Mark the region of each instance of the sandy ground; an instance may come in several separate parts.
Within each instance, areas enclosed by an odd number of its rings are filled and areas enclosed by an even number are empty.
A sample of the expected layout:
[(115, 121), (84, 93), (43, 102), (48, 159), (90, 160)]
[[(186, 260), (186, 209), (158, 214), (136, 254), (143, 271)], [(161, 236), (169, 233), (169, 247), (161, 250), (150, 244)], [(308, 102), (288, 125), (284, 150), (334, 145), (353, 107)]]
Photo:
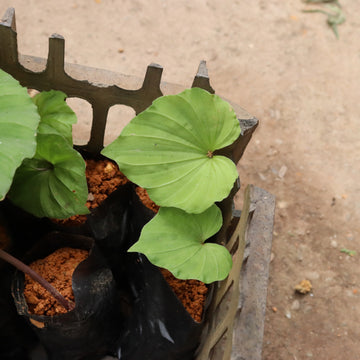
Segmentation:
[[(238, 167), (243, 184), (252, 183), (273, 193), (278, 197), (264, 341), (263, 358), (267, 360), (296, 360), (312, 358), (319, 360), (360, 359), (360, 282), (359, 277), (360, 237), (360, 120), (360, 45), (359, 41), (360, 19), (360, 1), (340, 0), (347, 19), (339, 28), (340, 40), (336, 39), (322, 14), (306, 14), (301, 11), (307, 6), (299, 0), (276, 1), (204, 0), (151, 0), (72, 0), (66, 1), (0, 0), (0, 12), (4, 13), (7, 7), (14, 6), (16, 10), (19, 50), (24, 54), (47, 57), (48, 36), (57, 32), (66, 38), (66, 61), (143, 77), (148, 64), (155, 61), (164, 67), (163, 80), (190, 86), (200, 60), (206, 59), (212, 84), (217, 93), (240, 105), (260, 120), (260, 125)], [(313, 293), (301, 296), (294, 293), (294, 286), (305, 278), (313, 284)], [(357, 255), (349, 256), (342, 249), (357, 250)]]

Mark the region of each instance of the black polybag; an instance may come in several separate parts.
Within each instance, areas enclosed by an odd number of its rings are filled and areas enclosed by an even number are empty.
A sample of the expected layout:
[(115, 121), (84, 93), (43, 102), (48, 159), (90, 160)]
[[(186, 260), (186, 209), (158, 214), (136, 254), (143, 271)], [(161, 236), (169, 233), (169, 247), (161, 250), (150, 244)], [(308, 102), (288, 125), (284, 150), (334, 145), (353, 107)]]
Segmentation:
[(127, 295), (130, 300), (130, 312), (124, 321), (124, 330), (120, 339), (116, 356), (120, 359), (129, 360), (181, 360), (192, 359), (195, 350), (199, 342), (203, 324), (195, 322), (183, 306), (164, 278), (159, 269), (150, 263), (145, 256), (137, 253), (127, 253), (127, 249), (138, 240), (143, 227), (155, 214), (142, 203), (136, 194), (134, 184), (129, 183), (121, 187), (100, 205), (88, 218), (89, 226), (98, 245), (111, 265), (119, 290)]
[(28, 354), (28, 350), (36, 339), (33, 333), (26, 325), (23, 321), (17, 314), (13, 299), (11, 295), (10, 287), (13, 271), (10, 265), (1, 267), (0, 278), (0, 360), (29, 360)]
[(165, 280), (158, 268), (151, 264), (144, 255), (136, 253), (129, 253), (124, 258), (125, 277), (127, 281), (128, 290), (132, 298), (131, 312), (126, 320), (126, 330), (119, 343), (118, 353), (119, 359), (128, 360), (187, 360), (193, 359), (194, 353), (199, 343), (204, 322), (199, 323), (193, 320)]
[(6, 198), (0, 202), (0, 216), (6, 225), (7, 230), (11, 239), (11, 254), (16, 257), (20, 258), (28, 251), (44, 236), (51, 231), (50, 222), (48, 218), (39, 218), (14, 205), (10, 200)]
[(116, 248), (119, 252), (125, 252), (132, 244), (136, 242), (144, 225), (154, 217), (155, 213), (144, 205), (141, 201), (136, 192), (136, 184), (129, 182), (117, 189), (111, 194), (96, 208), (92, 210), (88, 217), (87, 221), (92, 235), (96, 240), (97, 245), (105, 247), (104, 249), (108, 246)]
[(129, 247), (139, 239), (141, 231), (144, 225), (154, 217), (155, 213), (144, 205), (139, 198), (136, 192), (136, 185), (130, 182), (121, 186), (115, 191), (88, 215), (87, 223), (90, 230), (91, 235), (95, 240), (97, 245), (103, 253), (112, 270), (117, 283), (121, 288), (124, 274), (124, 267), (123, 258), (126, 254)]
[[(122, 186), (113, 193), (97, 208), (88, 215), (87, 226), (98, 248), (112, 271), (116, 283), (117, 299), (107, 303), (106, 308), (111, 310), (101, 318), (94, 318), (106, 325), (106, 329), (99, 328), (94, 332), (87, 329), (80, 332), (78, 337), (72, 335), (68, 338), (74, 318), (70, 313), (59, 315), (59, 322), (51, 320), (50, 324), (56, 330), (47, 332), (46, 336), (42, 335), (41, 329), (34, 328), (48, 352), (48, 359), (56, 360), (71, 359), (100, 359), (102, 354), (108, 354), (124, 360), (184, 360), (191, 359), (199, 343), (203, 324), (193, 320), (163, 277), (159, 269), (148, 261), (144, 255), (133, 253), (127, 253), (128, 248), (138, 240), (143, 227), (155, 214), (142, 203), (135, 192), (135, 184), (128, 183)], [(21, 294), (17, 288), (21, 286), (21, 276), (17, 273), (13, 287), (19, 314), (24, 314), (29, 319)], [(83, 306), (85, 311), (92, 312), (91, 305), (99, 306), (91, 302)], [(69, 234), (65, 236), (74, 239), (78, 236)], [(87, 350), (86, 355), (80, 351), (84, 346)], [(47, 251), (39, 257), (44, 257), (52, 251)], [(32, 315), (33, 319), (44, 320)], [(82, 299), (89, 300), (85, 294)], [(43, 244), (36, 245), (41, 249)]]
[[(31, 330), (29, 330), (17, 313), (11, 293), (11, 284), (13, 272), (13, 268), (11, 265), (0, 259), (0, 360), (28, 360), (27, 350), (35, 340), (34, 335)], [(0, 242), (3, 249), (14, 254), (15, 251), (5, 214), (7, 213), (2, 202), (0, 204)]]
[(55, 360), (73, 359), (71, 360), (82, 359), (90, 360), (100, 359), (107, 354), (113, 354), (119, 337), (119, 325), (122, 321), (122, 311), (126, 311), (127, 301), (117, 290), (112, 274), (102, 255), (95, 245), (93, 239), (77, 235), (56, 233), (51, 233), (33, 248), (26, 258), (26, 262), (29, 263), (37, 259), (45, 257), (61, 247), (69, 247), (90, 250), (89, 256), (77, 266), (73, 274), (72, 283), (75, 300), (75, 309), (66, 313), (53, 316), (41, 316), (29, 314), (27, 304), (23, 294), (24, 288), (24, 274), (18, 271), (15, 273), (12, 285), (12, 292), (18, 313), (24, 316), (39, 338), (41, 343), (47, 351), (48, 359)]

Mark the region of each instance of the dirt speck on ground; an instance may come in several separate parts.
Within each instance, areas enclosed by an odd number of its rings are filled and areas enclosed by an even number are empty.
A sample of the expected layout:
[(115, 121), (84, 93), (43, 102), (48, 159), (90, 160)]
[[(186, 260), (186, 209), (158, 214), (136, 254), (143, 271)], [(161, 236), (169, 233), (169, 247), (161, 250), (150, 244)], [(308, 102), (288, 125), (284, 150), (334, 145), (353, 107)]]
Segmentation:
[(294, 287), (294, 289), (295, 291), (301, 294), (305, 294), (309, 293), (312, 289), (312, 285), (310, 281), (308, 280), (303, 280), (298, 284)]

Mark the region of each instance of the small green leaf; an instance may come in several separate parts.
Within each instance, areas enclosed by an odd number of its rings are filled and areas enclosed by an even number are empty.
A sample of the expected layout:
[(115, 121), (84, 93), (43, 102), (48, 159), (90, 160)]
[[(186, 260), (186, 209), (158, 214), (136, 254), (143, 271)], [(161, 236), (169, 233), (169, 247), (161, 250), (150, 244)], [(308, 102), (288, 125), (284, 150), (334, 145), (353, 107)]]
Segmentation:
[(40, 119), (36, 106), (32, 102), (27, 90), (20, 85), (18, 81), (2, 70), (0, 68), (0, 201), (4, 198), (10, 187), (16, 170), (20, 165), (24, 158), (31, 157), (34, 155), (36, 148), (36, 132)]
[(149, 260), (155, 265), (168, 269), (176, 277), (180, 279), (197, 279), (206, 283), (210, 283), (216, 281), (226, 278), (232, 266), (232, 259), (230, 254), (224, 246), (212, 243), (204, 242), (213, 235), (221, 228), (222, 222), (222, 217), (220, 209), (214, 204), (204, 212), (200, 214), (189, 214), (179, 209), (173, 208), (161, 208), (156, 216), (148, 223), (144, 227), (138, 242), (133, 245), (128, 251), (131, 252), (139, 252), (145, 254)]
[(193, 88), (184, 91), (180, 94), (161, 97), (155, 100), (149, 108), (135, 117), (123, 130), (119, 138), (105, 148), (102, 154), (116, 161), (123, 173), (133, 182), (147, 189), (149, 195), (159, 206), (180, 208), (190, 213), (201, 213), (211, 206), (214, 202), (223, 200), (229, 193), (238, 175), (235, 164), (229, 159), (223, 156), (216, 155), (215, 151), (223, 148), (234, 142), (240, 136), (240, 126), (235, 113), (228, 103), (217, 96), (198, 88)]
[(42, 92), (36, 95), (33, 99), (34, 102), (38, 108), (39, 113), (41, 117), (41, 122), (37, 133), (50, 134), (56, 134), (64, 137), (68, 141), (69, 145), (73, 146), (72, 137), (72, 125), (76, 123), (77, 119), (75, 114), (65, 101), (67, 95), (62, 92), (53, 90), (46, 92)]
[(344, 248), (340, 250), (341, 252), (346, 254), (350, 256), (354, 256), (356, 255), (356, 251), (345, 248)]

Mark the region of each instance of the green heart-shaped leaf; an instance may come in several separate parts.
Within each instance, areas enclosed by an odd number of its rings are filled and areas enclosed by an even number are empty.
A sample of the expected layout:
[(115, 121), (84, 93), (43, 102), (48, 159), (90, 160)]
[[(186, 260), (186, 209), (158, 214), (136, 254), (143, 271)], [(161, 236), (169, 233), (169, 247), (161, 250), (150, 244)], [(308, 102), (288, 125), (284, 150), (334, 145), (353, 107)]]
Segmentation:
[(123, 130), (120, 136), (103, 150), (102, 154), (116, 161), (123, 173), (133, 182), (147, 189), (150, 197), (160, 206), (180, 208), (190, 213), (200, 213), (210, 207), (214, 202), (222, 200), (228, 195), (238, 175), (235, 164), (228, 158), (214, 154), (215, 151), (223, 148), (234, 142), (240, 134), (240, 127), (235, 113), (228, 103), (217, 96), (198, 88), (193, 88), (184, 91), (180, 94), (161, 97), (155, 100), (149, 108), (135, 117)]
[(46, 93), (41, 93), (36, 97), (35, 102), (38, 106), (39, 112), (42, 116), (38, 130), (36, 154), (33, 158), (25, 160), (16, 172), (9, 196), (13, 203), (36, 216), (62, 219), (77, 214), (85, 214), (89, 212), (85, 205), (88, 195), (88, 191), (85, 174), (85, 162), (81, 156), (72, 146), (72, 123), (74, 123), (74, 114), (64, 101), (65, 96), (62, 92), (51, 91)]
[(40, 119), (37, 109), (27, 92), (26, 88), (24, 88), (12, 77), (4, 71), (0, 69), (0, 201), (4, 198), (10, 187), (16, 170), (20, 165), (24, 158), (31, 157), (35, 154), (36, 146), (36, 132)]
[(41, 117), (41, 122), (37, 133), (50, 134), (55, 134), (63, 136), (71, 146), (73, 145), (72, 138), (72, 125), (76, 123), (77, 119), (75, 114), (71, 108), (65, 103), (66, 94), (62, 92), (53, 90), (46, 92), (42, 92), (36, 95), (33, 99), (34, 102), (38, 108), (39, 113)]
[(168, 269), (176, 277), (180, 279), (197, 279), (206, 283), (222, 280), (227, 276), (232, 266), (232, 259), (230, 254), (225, 247), (217, 244), (204, 242), (219, 230), (222, 224), (222, 217), (220, 209), (214, 204), (204, 212), (200, 214), (190, 214), (175, 208), (161, 208), (156, 216), (148, 223), (144, 227), (138, 242), (133, 245), (128, 251), (133, 252), (139, 252), (145, 254), (149, 260), (155, 265)]
[(46, 135), (42, 134), (38, 134), (38, 142), (36, 156), (31, 159), (26, 159), (16, 172), (13, 183), (9, 193), (9, 197), (13, 203), (36, 216), (41, 217), (47, 217), (61, 219), (77, 214), (85, 214), (89, 212), (85, 205), (88, 195), (87, 185), (85, 175), (85, 162), (79, 153), (71, 147), (63, 137), (52, 134)]

